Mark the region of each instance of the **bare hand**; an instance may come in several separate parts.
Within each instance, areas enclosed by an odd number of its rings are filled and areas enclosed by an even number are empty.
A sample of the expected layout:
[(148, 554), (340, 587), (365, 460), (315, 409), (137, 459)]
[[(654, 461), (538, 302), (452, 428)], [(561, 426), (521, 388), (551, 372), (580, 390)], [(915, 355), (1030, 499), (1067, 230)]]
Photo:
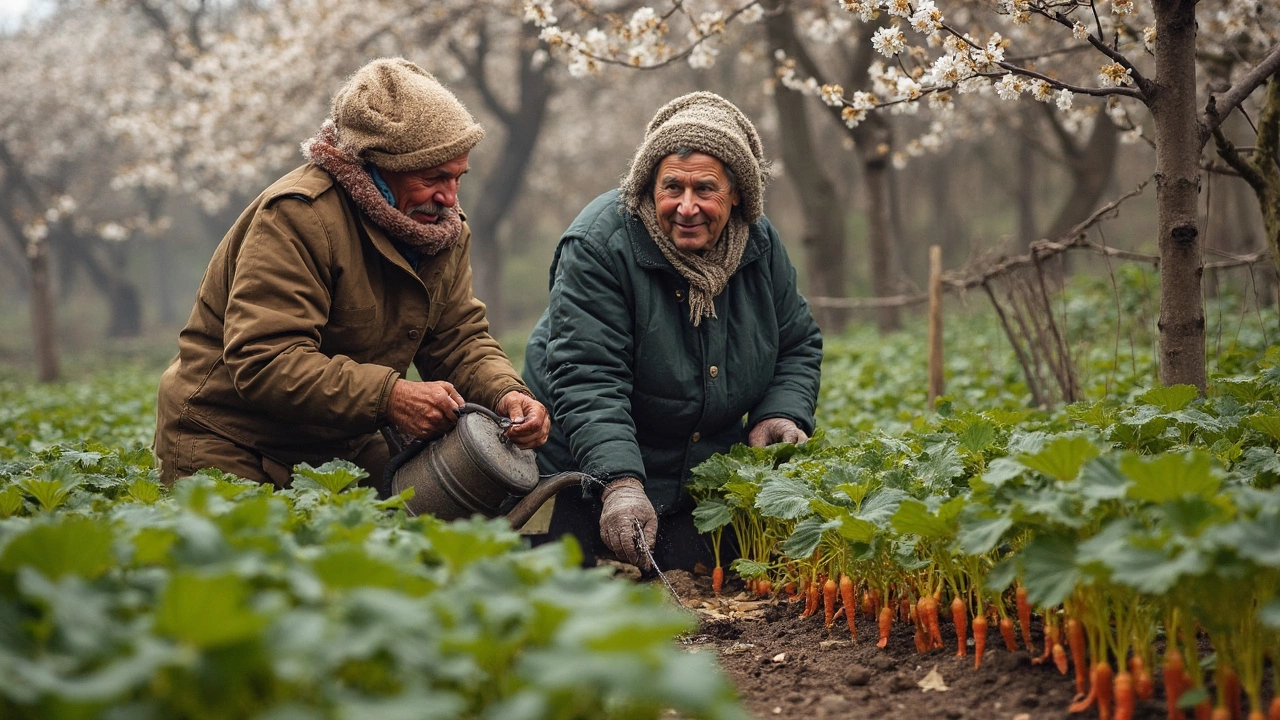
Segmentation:
[(530, 396), (518, 391), (512, 391), (503, 396), (498, 403), (498, 412), (510, 419), (512, 424), (506, 431), (505, 435), (520, 448), (533, 449), (545, 443), (549, 434), (550, 424), (549, 414), (541, 403)]
[(792, 421), (786, 418), (776, 417), (762, 420), (753, 427), (748, 436), (748, 445), (755, 447), (763, 447), (780, 442), (791, 443), (797, 445), (804, 443), (808, 438), (807, 434)]
[(457, 411), (465, 402), (451, 383), (443, 381), (429, 382), (417, 382), (398, 379), (392, 389), (389, 402), (388, 413), (391, 422), (402, 432), (416, 438), (433, 438), (444, 434), (455, 426), (458, 416)]

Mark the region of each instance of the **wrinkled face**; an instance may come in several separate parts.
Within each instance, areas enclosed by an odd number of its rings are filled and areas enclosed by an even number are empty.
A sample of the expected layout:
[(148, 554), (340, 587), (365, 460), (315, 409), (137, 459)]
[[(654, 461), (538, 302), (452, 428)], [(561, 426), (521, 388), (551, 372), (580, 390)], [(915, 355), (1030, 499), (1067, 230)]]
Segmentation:
[(733, 189), (722, 162), (715, 157), (699, 152), (694, 152), (684, 159), (675, 154), (669, 155), (660, 162), (655, 173), (654, 197), (659, 225), (679, 249), (688, 252), (701, 252), (713, 247), (727, 223), (733, 208), (740, 203), (739, 193)]
[(456, 212), (457, 194), (461, 176), (468, 171), (468, 152), (435, 167), (418, 170), (401, 172), (379, 169), (380, 173), (395, 197), (397, 209), (419, 223), (434, 224), (444, 217)]

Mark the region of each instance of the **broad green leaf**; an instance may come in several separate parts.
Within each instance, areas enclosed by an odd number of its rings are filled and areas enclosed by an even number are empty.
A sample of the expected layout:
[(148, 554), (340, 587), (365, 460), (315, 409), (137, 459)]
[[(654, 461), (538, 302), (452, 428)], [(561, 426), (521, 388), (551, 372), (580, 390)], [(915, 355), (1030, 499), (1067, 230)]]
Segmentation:
[(347, 590), (365, 587), (380, 587), (400, 590), (411, 595), (422, 595), (435, 587), (424, 578), (415, 575), (380, 559), (372, 557), (358, 548), (352, 547), (333, 548), (312, 562), (312, 567), (318, 578), (327, 586), (334, 589)]
[(1013, 458), (1003, 457), (994, 460), (988, 465), (981, 477), (982, 481), (994, 487), (1001, 487), (1010, 480), (1019, 476), (1028, 468)]
[(744, 578), (757, 578), (766, 576), (772, 567), (767, 563), (753, 561), (743, 558), (738, 558), (732, 562), (729, 569)]
[(763, 516), (784, 519), (797, 519), (810, 513), (809, 501), (817, 497), (814, 489), (802, 481), (784, 477), (769, 481), (762, 487), (756, 500), (755, 506)]
[(1005, 534), (1014, 525), (1011, 518), (989, 511), (982, 512), (972, 510), (961, 516), (959, 528), (956, 537), (957, 546), (968, 555), (982, 555), (995, 548)]
[(1015, 557), (1007, 557), (992, 567), (992, 568), (983, 581), (983, 587), (990, 592), (999, 594), (1004, 592), (1017, 577), (1018, 567)]
[(732, 518), (730, 509), (724, 501), (718, 498), (707, 498), (698, 503), (692, 512), (695, 526), (699, 533), (709, 533), (730, 523)]
[(949, 490), (952, 486), (952, 479), (964, 474), (964, 464), (958, 452), (958, 446), (947, 442), (935, 444), (929, 447), (922, 459), (918, 460), (915, 466), (915, 471), (917, 475), (924, 483), (926, 487), (935, 492)]
[(845, 514), (839, 518), (841, 525), (838, 533), (843, 537), (854, 542), (871, 543), (879, 529), (876, 525), (868, 521)]
[(1066, 408), (1067, 415), (1077, 421), (1104, 430), (1109, 429), (1116, 421), (1116, 410), (1101, 401), (1096, 403), (1078, 403), (1071, 405)]
[(1181, 410), (1199, 396), (1199, 390), (1193, 385), (1174, 385), (1165, 387), (1155, 388), (1144, 393), (1136, 398), (1140, 402), (1158, 407), (1167, 413), (1171, 413)]
[(1022, 570), (1023, 581), (1028, 590), (1028, 596), (1031, 603), (1040, 607), (1059, 605), (1073, 590), (1081, 577), (1075, 563), (1076, 549), (1075, 543), (1071, 538), (1059, 535), (1035, 535), (1018, 556), (1018, 562)]
[(1074, 479), (1082, 465), (1100, 454), (1100, 450), (1089, 438), (1078, 436), (1063, 436), (1055, 439), (1038, 452), (1021, 454), (1016, 458), (1019, 462), (1028, 467), (1063, 482)]
[(1134, 481), (1128, 492), (1130, 499), (1161, 503), (1189, 494), (1210, 497), (1216, 493), (1220, 485), (1221, 479), (1213, 467), (1210, 455), (1199, 450), (1184, 454), (1166, 454), (1150, 458), (1133, 455), (1125, 455), (1121, 461), (1121, 471)]
[(851, 502), (856, 506), (860, 506), (871, 489), (871, 483), (864, 483), (854, 484), (846, 483), (835, 486), (831, 490), (835, 493), (841, 493), (848, 497)]
[(20, 483), (19, 487), (29, 495), (33, 497), (45, 512), (50, 512), (66, 501), (71, 491), (60, 479), (27, 478)]
[(880, 528), (887, 528), (901, 501), (907, 497), (906, 493), (898, 489), (882, 487), (868, 494), (856, 515), (857, 518), (867, 521)]
[(996, 437), (995, 427), (990, 421), (980, 420), (968, 425), (957, 437), (961, 447), (975, 455), (981, 455), (985, 449), (992, 445)]
[(1243, 424), (1252, 429), (1264, 434), (1274, 441), (1280, 441), (1280, 417), (1268, 414), (1255, 414), (1245, 419)]
[(0, 518), (6, 518), (17, 514), (22, 507), (23, 499), (22, 492), (17, 485), (10, 485), (0, 492)]
[(182, 572), (172, 576), (161, 597), (155, 616), (155, 628), (158, 633), (203, 649), (223, 646), (248, 640), (257, 636), (268, 620), (248, 608), (249, 585), (244, 580), (234, 575), (203, 576), (190, 572)]
[(134, 554), (133, 562), (139, 566), (165, 564), (170, 558), (170, 553), (178, 538), (177, 534), (173, 530), (166, 528), (147, 527), (140, 530), (133, 538)]
[(148, 479), (143, 479), (139, 478), (132, 481), (128, 487), (128, 493), (135, 501), (147, 504), (151, 504), (157, 502), (161, 496), (161, 490), (158, 484)]
[(1259, 618), (1262, 624), (1273, 630), (1280, 630), (1280, 598), (1273, 598), (1259, 609)]
[(918, 535), (925, 538), (933, 538), (937, 539), (951, 537), (954, 526), (930, 512), (925, 504), (917, 500), (907, 499), (901, 503), (892, 518), (892, 526), (898, 533)]
[(805, 559), (810, 557), (821, 542), (823, 534), (829, 531), (841, 529), (842, 524), (839, 520), (823, 521), (820, 517), (810, 516), (798, 522), (792, 533), (781, 545), (780, 549), (783, 554), (794, 559)]
[(91, 580), (107, 572), (115, 561), (111, 553), (112, 531), (104, 521), (83, 517), (70, 517), (58, 523), (35, 525), (11, 540), (4, 548), (0, 561), (0, 570), (13, 574), (21, 567), (30, 567), (50, 580), (56, 580), (66, 575), (75, 575)]
[(456, 571), (481, 559), (499, 556), (520, 546), (520, 539), (501, 519), (489, 520), (478, 517), (446, 523), (433, 517), (424, 519), (424, 533), (429, 541), (434, 555), (451, 569)]
[(299, 480), (309, 480), (332, 494), (336, 494), (360, 480), (370, 476), (367, 471), (346, 460), (332, 460), (323, 464), (319, 468), (315, 468), (307, 463), (301, 463), (294, 468), (293, 479), (295, 487), (304, 487), (308, 484), (304, 482), (299, 486)]

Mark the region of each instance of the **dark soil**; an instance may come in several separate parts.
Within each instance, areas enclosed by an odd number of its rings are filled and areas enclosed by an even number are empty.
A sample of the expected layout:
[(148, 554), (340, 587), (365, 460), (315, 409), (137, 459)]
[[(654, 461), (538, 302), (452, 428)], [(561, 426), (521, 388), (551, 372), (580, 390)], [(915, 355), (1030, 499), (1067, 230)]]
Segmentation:
[[(1066, 712), (1074, 694), (1074, 674), (1061, 675), (1051, 663), (1034, 666), (1025, 650), (1009, 654), (995, 625), (990, 629), (982, 666), (975, 670), (971, 636), (967, 657), (956, 657), (954, 626), (943, 620), (943, 638), (950, 649), (917, 653), (910, 625), (896, 624), (887, 648), (876, 648), (877, 628), (872, 618), (858, 615), (858, 639), (852, 643), (844, 618), (838, 619), (830, 635), (825, 631), (823, 616), (800, 618), (801, 606), (781, 601), (771, 604), (742, 603), (748, 613), (733, 612), (734, 603), (721, 603), (719, 610), (701, 609), (699, 634), (684, 639), (692, 651), (717, 653), (721, 666), (740, 693), (748, 710), (757, 718), (862, 718), (915, 720), (920, 718), (1033, 720), (1074, 718), (1086, 720), (1097, 717), (1095, 710), (1073, 716)], [(680, 572), (667, 574), (687, 607), (711, 596), (709, 579)], [(1135, 720), (1157, 720), (1166, 716), (1159, 680), (1155, 699), (1138, 702)], [(925, 691), (917, 684), (935, 667), (948, 687), (947, 691)], [(1042, 641), (1038, 620), (1033, 626), (1033, 643)], [(732, 597), (740, 588), (730, 586), (724, 594)], [(725, 611), (729, 617), (715, 617)]]

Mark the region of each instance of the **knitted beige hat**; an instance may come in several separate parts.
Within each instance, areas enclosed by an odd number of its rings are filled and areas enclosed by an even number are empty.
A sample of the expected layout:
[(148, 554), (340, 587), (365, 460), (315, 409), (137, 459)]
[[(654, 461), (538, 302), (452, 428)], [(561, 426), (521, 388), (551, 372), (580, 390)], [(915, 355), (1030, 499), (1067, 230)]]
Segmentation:
[(655, 169), (662, 159), (683, 146), (715, 157), (730, 167), (736, 175), (741, 202), (738, 209), (746, 222), (753, 223), (763, 215), (763, 190), (766, 178), (761, 141), (753, 124), (736, 106), (722, 97), (711, 92), (701, 91), (684, 95), (673, 100), (659, 110), (647, 127), (644, 140), (637, 150), (621, 186), (622, 201), (633, 213), (639, 208), (640, 198), (653, 194), (652, 180)]
[(387, 170), (408, 171), (437, 166), (468, 152), (478, 144), (485, 133), (457, 98), (431, 75), (415, 64), (401, 58), (383, 58), (372, 61), (357, 71), (335, 95), (332, 104), (332, 117), (338, 133), (338, 145), (345, 153)]

